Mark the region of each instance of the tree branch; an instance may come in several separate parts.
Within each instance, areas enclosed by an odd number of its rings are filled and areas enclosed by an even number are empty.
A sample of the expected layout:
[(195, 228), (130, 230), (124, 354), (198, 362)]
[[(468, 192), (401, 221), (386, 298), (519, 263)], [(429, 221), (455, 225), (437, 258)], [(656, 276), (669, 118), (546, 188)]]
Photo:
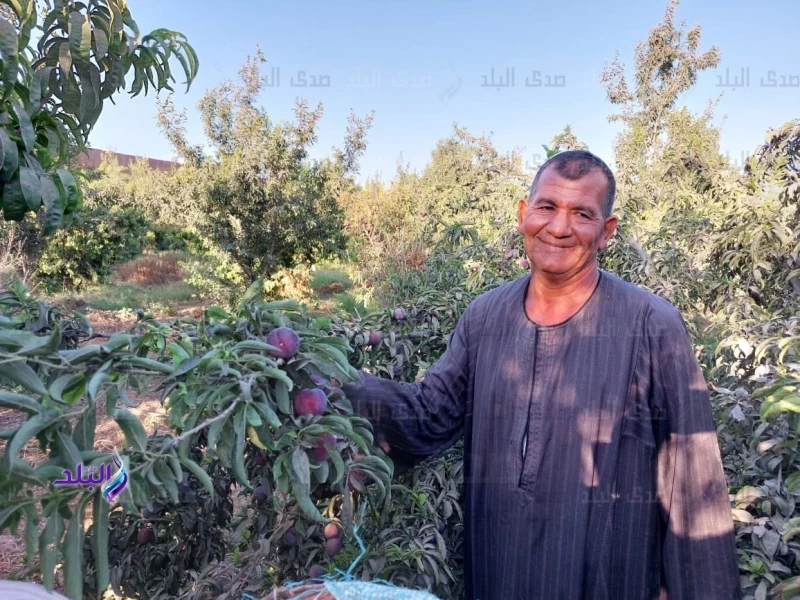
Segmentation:
[(206, 421), (173, 439), (173, 446), (177, 446), (184, 440), (215, 422), (227, 418), (233, 411), (238, 404), (242, 401), (241, 396), (240, 396), (235, 399), (230, 406), (217, 416), (211, 418)]

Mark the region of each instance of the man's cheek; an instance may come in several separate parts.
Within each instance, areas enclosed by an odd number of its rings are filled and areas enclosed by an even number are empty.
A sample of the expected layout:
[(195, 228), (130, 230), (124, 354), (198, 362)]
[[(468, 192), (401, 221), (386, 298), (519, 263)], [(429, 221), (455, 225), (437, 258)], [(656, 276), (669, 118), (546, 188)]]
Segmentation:
[(518, 231), (522, 234), (532, 236), (537, 234), (541, 226), (533, 220), (529, 218), (520, 223), (518, 227)]

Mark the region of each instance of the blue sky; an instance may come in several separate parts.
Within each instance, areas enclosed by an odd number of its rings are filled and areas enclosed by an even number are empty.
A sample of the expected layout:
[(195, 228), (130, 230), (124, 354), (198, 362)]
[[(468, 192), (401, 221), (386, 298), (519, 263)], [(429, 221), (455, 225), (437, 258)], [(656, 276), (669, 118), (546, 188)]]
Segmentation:
[[(320, 101), (325, 109), (312, 155), (322, 156), (341, 143), (351, 107), (359, 116), (376, 110), (359, 179), (375, 175), (391, 180), (399, 159), (421, 171), (439, 139), (449, 136), (454, 122), (477, 134), (490, 134), (499, 151), (520, 150), (529, 164), (541, 161), (542, 147), (569, 122), (575, 134), (602, 158), (613, 162), (613, 139), (620, 126), (606, 120), (613, 110), (598, 79), (605, 63), (618, 51), (629, 72), (633, 66), (634, 46), (662, 19), (666, 0), (575, 0), (571, 2), (503, 0), (380, 0), (343, 2), (252, 0), (129, 0), (129, 7), (143, 32), (162, 26), (184, 32), (199, 54), (201, 71), (188, 94), (177, 88), (174, 103), (188, 111), (187, 129), (191, 143), (205, 142), (196, 103), (209, 88), (236, 76), (240, 63), (260, 45), (269, 62), (262, 66), (271, 83), (260, 100), (274, 120), (290, 119), (295, 97), (305, 97), (313, 107)], [(704, 72), (694, 88), (681, 101), (697, 113), (723, 93), (714, 114), (722, 128), (722, 151), (738, 163), (763, 139), (767, 129), (800, 116), (800, 71), (795, 55), (798, 0), (682, 0), (676, 19), (703, 26), (702, 49), (719, 46), (722, 59), (717, 70)], [(174, 153), (157, 128), (155, 95), (117, 98), (115, 106), (108, 103), (89, 141), (92, 147), (164, 159), (173, 159)], [(299, 86), (299, 71), (305, 71), (307, 83), (327, 77), (328, 87)], [(493, 68), (497, 84), (514, 70), (514, 86), (491, 86)], [(744, 82), (743, 73), (748, 75), (749, 85), (725, 86)]]

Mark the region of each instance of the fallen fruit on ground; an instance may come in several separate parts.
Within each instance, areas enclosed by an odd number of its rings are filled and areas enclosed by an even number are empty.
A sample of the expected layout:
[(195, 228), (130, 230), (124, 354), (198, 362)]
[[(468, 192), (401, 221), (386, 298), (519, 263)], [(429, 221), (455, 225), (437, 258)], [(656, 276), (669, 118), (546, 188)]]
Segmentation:
[(259, 486), (260, 487), (256, 487), (253, 493), (253, 500), (258, 504), (265, 502), (267, 498), (266, 492), (263, 487)]
[(298, 334), (292, 329), (288, 327), (278, 327), (269, 333), (266, 338), (266, 343), (279, 349), (276, 351), (270, 351), (271, 355), (279, 358), (288, 359), (295, 355), (299, 348), (300, 340)]
[(325, 572), (324, 568), (321, 565), (315, 564), (309, 568), (309, 574), (310, 578), (320, 578), (324, 576)]
[(155, 535), (153, 531), (152, 527), (148, 526), (139, 530), (137, 537), (137, 541), (139, 545), (145, 545), (151, 542), (155, 539)]
[(325, 545), (325, 553), (330, 557), (336, 556), (341, 550), (343, 543), (341, 538), (337, 537), (326, 540)]
[(324, 414), (327, 404), (327, 397), (323, 390), (316, 388), (312, 389), (301, 390), (296, 396), (294, 400), (294, 410), (296, 416), (318, 416)]
[(292, 526), (283, 534), (282, 539), (287, 545), (292, 546), (296, 544), (297, 539), (297, 535), (294, 526)]
[(328, 540), (335, 538), (338, 538), (342, 536), (342, 530), (337, 523), (331, 522), (326, 525), (324, 529), (324, 537)]

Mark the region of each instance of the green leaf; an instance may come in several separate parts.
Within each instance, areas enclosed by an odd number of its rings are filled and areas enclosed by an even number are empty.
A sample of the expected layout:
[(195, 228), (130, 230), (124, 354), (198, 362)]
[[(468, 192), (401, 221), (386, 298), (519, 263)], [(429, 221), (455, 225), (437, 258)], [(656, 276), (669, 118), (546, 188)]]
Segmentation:
[(103, 592), (108, 588), (110, 579), (110, 573), (108, 557), (109, 547), (109, 505), (98, 491), (93, 498), (93, 522), (92, 551), (96, 572), (98, 597), (102, 598)]
[(285, 384), (289, 391), (293, 390), (294, 385), (293, 381), (289, 378), (285, 372), (279, 369), (275, 368), (267, 368), (263, 370), (264, 374)]
[(57, 435), (55, 444), (59, 455), (67, 457), (69, 466), (81, 464), (82, 460), (81, 452), (70, 437), (62, 430), (60, 430)]
[(233, 351), (250, 350), (270, 352), (278, 352), (280, 349), (267, 343), (256, 340), (245, 340), (234, 345), (231, 350)]
[(282, 423), (279, 417), (269, 405), (263, 402), (255, 402), (254, 405), (257, 410), (264, 416), (268, 425), (276, 430), (281, 427)]
[(15, 178), (6, 184), (3, 188), (2, 206), (5, 220), (19, 221), (23, 220), (29, 209), (21, 187), (21, 182), (19, 178)]
[(80, 451), (85, 451), (93, 449), (96, 426), (96, 407), (92, 401), (84, 410), (77, 422), (73, 431), (72, 438), (75, 445)]
[(126, 360), (134, 367), (154, 371), (159, 373), (170, 374), (175, 370), (171, 365), (154, 360), (141, 357), (131, 357)]
[(310, 466), (308, 456), (303, 448), (298, 446), (294, 451), (292, 455), (292, 464), (293, 470), (301, 484), (308, 490), (310, 490)]
[(345, 468), (343, 460), (339, 452), (334, 451), (329, 453), (334, 466), (335, 474), (335, 482), (341, 481), (344, 475)]
[(92, 495), (86, 492), (72, 516), (65, 536), (63, 552), (64, 560), (64, 583), (65, 591), (69, 597), (76, 599), (83, 599), (83, 573), (84, 509)]
[(0, 391), (0, 407), (5, 408), (19, 410), (32, 414), (38, 414), (42, 412), (43, 406), (38, 402), (28, 396), (4, 391)]
[(114, 418), (122, 430), (128, 443), (137, 450), (142, 451), (146, 450), (147, 440), (147, 435), (141, 422), (130, 412), (126, 409), (117, 409)]
[(97, 371), (92, 377), (90, 381), (88, 386), (88, 390), (89, 396), (92, 401), (96, 401), (99, 389), (102, 384), (107, 382), (111, 382), (111, 378), (105, 373), (101, 371)]
[(276, 380), (275, 385), (276, 398), (278, 407), (281, 412), (287, 415), (291, 415), (293, 411), (292, 410), (289, 394), (289, 389), (285, 382), (281, 380)]
[(2, 87), (3, 91), (2, 98), (4, 100), (8, 98), (14, 89), (14, 84), (17, 80), (18, 70), (18, 41), (17, 32), (14, 26), (4, 19), (0, 19), (0, 54), (2, 54), (3, 70)]
[(95, 55), (96, 59), (101, 59), (107, 54), (109, 45), (108, 38), (105, 32), (102, 29), (96, 28), (93, 31), (95, 42), (96, 50)]
[(43, 233), (46, 236), (52, 235), (63, 223), (64, 212), (66, 203), (54, 181), (49, 176), (41, 176), (41, 183), (42, 199), (46, 208), (45, 219), (45, 223)]
[(0, 173), (4, 181), (8, 181), (17, 169), (19, 161), (19, 153), (17, 144), (12, 141), (3, 127), (0, 127), (0, 147), (2, 147), (2, 155), (0, 155), (1, 163)]
[(243, 306), (263, 296), (264, 288), (264, 282), (263, 278), (258, 278), (251, 284), (245, 292), (242, 298), (241, 303)]
[(12, 361), (0, 363), (0, 376), (12, 381), (37, 394), (46, 395), (48, 392), (39, 378), (33, 370), (21, 359)]
[(86, 63), (89, 59), (89, 53), (91, 41), (91, 26), (88, 17), (78, 11), (73, 11), (70, 16), (69, 29), (69, 47), (74, 60), (79, 60)]
[(248, 489), (252, 489), (252, 486), (248, 478), (244, 465), (244, 454), (246, 438), (246, 434), (244, 432), (237, 429), (234, 436), (233, 469), (234, 474), (238, 481)]
[(34, 170), (28, 167), (20, 167), (20, 182), (21, 190), (27, 204), (28, 210), (35, 212), (40, 208), (42, 202), (41, 195), (41, 185), (39, 177)]
[(33, 504), (26, 504), (24, 508), (26, 519), (24, 534), (26, 549), (26, 553), (30, 562), (38, 554), (39, 538), (38, 525), (40, 520), (35, 507)]
[(43, 97), (44, 97), (49, 89), (49, 84), (50, 76), (55, 67), (42, 67), (35, 72), (31, 82), (31, 86), (29, 98), (28, 114), (32, 117), (40, 110)]
[(37, 336), (24, 344), (17, 354), (26, 357), (38, 356), (52, 353), (57, 351), (61, 341), (61, 332), (60, 325), (57, 324), (48, 336)]
[(42, 575), (42, 581), (45, 588), (49, 591), (53, 590), (54, 577), (59, 548), (64, 529), (64, 520), (57, 510), (53, 515), (49, 517), (45, 526), (40, 536), (39, 544), (40, 548), (40, 567)]
[(256, 427), (262, 425), (262, 421), (259, 415), (257, 410), (251, 405), (247, 406), (246, 413), (246, 418), (247, 424)]
[(313, 522), (323, 522), (324, 520), (319, 510), (309, 498), (310, 488), (298, 480), (297, 477), (292, 477), (292, 491), (298, 506), (306, 517)]
[(197, 478), (199, 482), (203, 485), (212, 497), (215, 495), (213, 483), (208, 474), (204, 471), (200, 465), (188, 458), (180, 459), (182, 465), (185, 466), (188, 471)]
[(20, 133), (25, 148), (28, 153), (32, 153), (35, 147), (35, 135), (31, 120), (25, 108), (15, 103), (13, 105), (13, 109), (18, 119), (18, 124), (20, 129)]
[(17, 504), (0, 510), (0, 533), (7, 527), (8, 527), (12, 517), (20, 510), (21, 506)]
[(59, 43), (58, 51), (59, 55), (58, 60), (62, 75), (62, 85), (69, 79), (68, 74), (70, 74), (72, 67), (72, 55), (68, 40), (64, 40)]
[(83, 201), (83, 196), (75, 178), (71, 172), (65, 169), (58, 169), (57, 174), (66, 193), (66, 199), (65, 214), (70, 214), (77, 211), (82, 207)]

